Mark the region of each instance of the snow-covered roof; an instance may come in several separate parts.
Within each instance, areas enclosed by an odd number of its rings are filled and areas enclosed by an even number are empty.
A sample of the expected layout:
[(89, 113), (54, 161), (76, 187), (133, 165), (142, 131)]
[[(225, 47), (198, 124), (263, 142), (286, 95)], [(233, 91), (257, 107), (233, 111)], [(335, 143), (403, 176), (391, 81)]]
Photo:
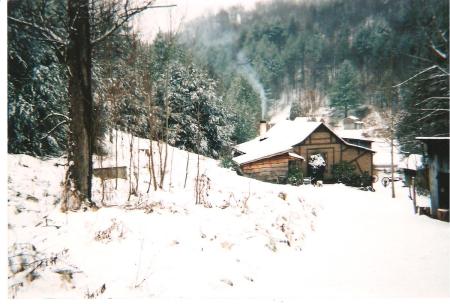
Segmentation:
[(291, 152), (287, 154), (289, 155), (289, 156), (294, 158), (304, 160), (304, 157), (301, 156), (295, 153)]
[[(306, 120), (308, 119), (299, 117), (294, 120), (284, 120), (276, 124), (268, 131), (265, 134), (247, 142), (234, 146), (237, 150), (245, 154), (238, 156), (233, 159), (237, 164), (245, 164), (292, 151), (292, 147), (302, 142), (322, 124), (331, 130), (328, 126), (321, 122), (311, 122)], [(350, 146), (357, 147), (366, 150), (370, 150), (366, 148), (348, 143), (338, 135), (336, 135), (341, 141)]]
[(354, 120), (356, 121), (360, 119), (359, 118), (355, 116), (349, 116), (343, 119), (347, 119)]
[(302, 118), (297, 118), (294, 120), (283, 120), (276, 124), (268, 131), (265, 134), (247, 142), (238, 145), (234, 148), (246, 154), (235, 157), (233, 160), (239, 164), (244, 164), (288, 152), (292, 150), (292, 146), (301, 142), (309, 136), (322, 122), (309, 122)]
[(363, 136), (364, 130), (360, 129), (349, 130), (341, 129), (340, 130), (336, 130), (335, 133), (339, 135), (341, 138), (356, 139), (373, 142), (375, 140)]
[(419, 169), (423, 167), (422, 159), (422, 155), (416, 154), (411, 154), (409, 155), (404, 157), (399, 163), (398, 168), (404, 169), (415, 170)]
[(450, 137), (416, 137), (416, 139), (421, 140), (450, 140)]

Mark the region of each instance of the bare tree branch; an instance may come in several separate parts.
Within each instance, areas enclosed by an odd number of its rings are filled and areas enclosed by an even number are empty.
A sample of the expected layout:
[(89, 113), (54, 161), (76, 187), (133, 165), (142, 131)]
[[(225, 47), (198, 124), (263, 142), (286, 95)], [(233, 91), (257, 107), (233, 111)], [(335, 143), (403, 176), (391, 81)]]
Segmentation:
[(439, 50), (433, 42), (434, 41), (430, 41), (430, 46), (434, 53), (442, 60), (446, 60), (448, 56), (443, 51)]
[(443, 31), (439, 30), (438, 31), (440, 35), (440, 36), (445, 43), (448, 43), (448, 39), (446, 37), (446, 35), (445, 37), (447, 31)]
[(436, 112), (441, 111), (446, 112), (450, 112), (450, 109), (446, 109), (440, 108), (435, 109), (423, 108), (425, 109), (420, 109), (418, 110), (427, 111), (431, 111)]
[(402, 54), (412, 58), (418, 59), (426, 62), (433, 63), (433, 61), (429, 59), (414, 55), (405, 53), (400, 53)]
[(49, 118), (53, 116), (56, 116), (61, 117), (68, 121), (70, 121), (70, 118), (67, 116), (63, 114), (53, 112), (51, 113), (44, 118), (43, 121), (44, 121)]
[(60, 126), (64, 124), (66, 124), (69, 122), (65, 120), (58, 123), (58, 124), (49, 131), (44, 136), (39, 139), (42, 140), (48, 137), (52, 133)]
[(430, 113), (423, 117), (418, 119), (418, 121), (422, 121), (434, 115), (438, 115), (440, 114), (435, 114), (441, 110), (437, 109), (430, 112)]
[(53, 31), (49, 28), (40, 26), (35, 23), (28, 22), (23, 20), (8, 16), (8, 20), (12, 21), (12, 22), (30, 27), (36, 29), (42, 36), (48, 40), (61, 46), (65, 46), (67, 45), (67, 41), (58, 35)]
[(121, 27), (133, 17), (138, 14), (148, 9), (155, 8), (165, 8), (176, 7), (176, 5), (164, 5), (152, 6), (153, 1), (149, 1), (149, 2), (142, 6), (133, 8), (129, 8), (129, 1), (127, 0), (124, 5), (124, 12), (120, 15), (119, 15), (118, 19), (114, 25), (109, 29), (105, 31), (102, 35), (92, 40), (92, 45), (96, 44), (102, 41)]
[(399, 87), (403, 85), (413, 79), (424, 73), (433, 69), (436, 68), (442, 71), (448, 75), (448, 73), (444, 70), (438, 66), (437, 65), (433, 65), (421, 71), (413, 76), (402, 82), (396, 85), (392, 86), (394, 88)]
[(421, 101), (416, 103), (415, 105), (418, 106), (427, 102), (430, 100), (450, 100), (450, 97), (429, 97)]

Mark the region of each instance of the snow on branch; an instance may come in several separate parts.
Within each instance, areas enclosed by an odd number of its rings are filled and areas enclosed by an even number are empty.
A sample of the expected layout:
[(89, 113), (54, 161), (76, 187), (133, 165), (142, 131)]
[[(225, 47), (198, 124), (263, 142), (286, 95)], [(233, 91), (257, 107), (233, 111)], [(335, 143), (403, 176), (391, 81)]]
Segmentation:
[(444, 72), (448, 77), (448, 72), (441, 68), (437, 65), (433, 65), (421, 71), (413, 76), (402, 82), (396, 85), (392, 86), (394, 88), (399, 87), (403, 85), (413, 79), (414, 79), (420, 75), (431, 70), (436, 68)]
[(440, 30), (438, 31), (442, 39), (445, 43), (448, 43), (448, 40), (446, 36), (447, 32), (448, 31), (442, 31)]
[(435, 111), (435, 112), (439, 111), (450, 112), (450, 109), (439, 108), (435, 109), (424, 108), (419, 110), (426, 111)]
[(51, 113), (44, 118), (43, 121), (44, 121), (49, 118), (53, 116), (61, 117), (67, 120), (68, 121), (70, 121), (70, 118), (67, 116), (63, 114), (53, 112)]
[[(423, 117), (418, 119), (418, 121), (422, 121), (434, 115), (441, 115), (438, 112), (444, 111), (449, 112), (449, 110), (445, 109), (429, 109), (430, 112), (431, 110), (431, 112)], [(436, 114), (437, 113), (439, 114)]]
[(447, 54), (444, 54), (446, 53), (442, 51), (437, 48), (433, 42), (430, 42), (430, 46), (432, 49), (440, 59), (445, 60), (447, 59)]
[(310, 158), (309, 165), (313, 167), (315, 169), (326, 166), (326, 162), (325, 161), (321, 155), (320, 152), (319, 154), (311, 155)]
[(450, 100), (450, 97), (446, 96), (448, 97), (443, 96), (445, 97), (429, 97), (421, 101), (416, 103), (415, 105), (418, 106), (422, 104), (424, 104), (431, 100)]
[(52, 133), (59, 127), (64, 124), (66, 124), (69, 122), (65, 120), (58, 123), (58, 124), (49, 131), (42, 137), (39, 139), (42, 140), (51, 135), (51, 133)]
[(17, 24), (19, 24), (36, 29), (45, 39), (62, 46), (66, 46), (67, 45), (67, 41), (58, 35), (48, 27), (43, 27), (34, 23), (8, 16), (7, 19)]

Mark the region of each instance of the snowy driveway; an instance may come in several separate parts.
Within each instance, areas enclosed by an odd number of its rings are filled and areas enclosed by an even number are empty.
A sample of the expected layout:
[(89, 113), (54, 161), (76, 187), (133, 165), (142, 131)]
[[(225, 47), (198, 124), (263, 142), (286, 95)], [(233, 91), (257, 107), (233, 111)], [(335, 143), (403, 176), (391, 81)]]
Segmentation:
[(289, 277), (296, 280), (297, 296), (396, 297), (450, 297), (450, 228), (448, 223), (434, 220), (424, 216), (414, 215), (411, 202), (407, 197), (407, 190), (401, 187), (401, 183), (397, 183), (397, 199), (391, 199), (390, 190), (377, 185), (377, 192), (367, 192), (337, 185), (330, 185), (308, 192), (308, 197), (319, 201), (324, 208), (319, 215), (316, 232), (309, 236), (297, 267), (283, 270), (289, 272)]

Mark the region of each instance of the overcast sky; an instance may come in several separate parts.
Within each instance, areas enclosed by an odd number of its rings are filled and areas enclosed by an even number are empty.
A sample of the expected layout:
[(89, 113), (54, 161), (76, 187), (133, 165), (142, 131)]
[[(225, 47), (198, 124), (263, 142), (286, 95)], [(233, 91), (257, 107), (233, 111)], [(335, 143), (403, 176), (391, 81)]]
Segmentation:
[(153, 39), (160, 28), (163, 31), (168, 31), (172, 20), (172, 29), (176, 30), (187, 22), (197, 17), (211, 13), (215, 13), (224, 8), (228, 8), (233, 6), (240, 5), (247, 9), (253, 9), (256, 2), (267, 2), (271, 0), (156, 0), (155, 5), (177, 4), (177, 7), (171, 8), (167, 8), (151, 9), (141, 14), (134, 20), (135, 24), (143, 39), (148, 41)]

